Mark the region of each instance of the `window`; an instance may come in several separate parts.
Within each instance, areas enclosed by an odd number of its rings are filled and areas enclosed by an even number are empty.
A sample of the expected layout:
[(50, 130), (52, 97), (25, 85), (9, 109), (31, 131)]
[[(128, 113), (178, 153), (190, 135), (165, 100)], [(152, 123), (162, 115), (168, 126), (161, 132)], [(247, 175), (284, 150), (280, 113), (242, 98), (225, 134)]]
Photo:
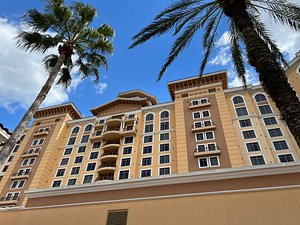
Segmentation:
[(148, 114), (147, 116), (146, 114), (145, 120), (148, 121), (153, 121), (154, 117), (154, 115), (152, 114)]
[(19, 142), (22, 142), (24, 140), (25, 136), (26, 135), (22, 135), (20, 139), (19, 138)]
[(268, 105), (262, 105), (264, 106), (259, 106), (259, 110), (262, 115), (264, 114), (268, 114), (272, 113), (272, 110), (270, 106)]
[(147, 166), (152, 165), (152, 157), (146, 157), (142, 158), (142, 166)]
[(213, 167), (220, 166), (219, 160), (218, 156), (210, 156), (212, 157), (207, 157), (199, 158), (199, 167), (202, 168), (209, 167)]
[(160, 152), (166, 152), (170, 150), (170, 144), (168, 143), (164, 144), (160, 144)]
[(99, 120), (99, 124), (104, 124), (105, 120), (101, 119), (103, 120)]
[(52, 186), (53, 187), (60, 187), (62, 182), (61, 180), (55, 180), (57, 181), (53, 181)]
[(289, 148), (286, 141), (284, 140), (280, 141), (273, 141), (273, 145), (276, 151), (277, 150), (284, 150), (289, 149)]
[(79, 174), (80, 170), (80, 167), (72, 167), (70, 175), (75, 175)]
[(210, 111), (206, 110), (207, 111), (202, 111), (202, 117), (205, 118), (210, 117)]
[(266, 126), (271, 125), (278, 124), (275, 118), (276, 117), (266, 117), (268, 118), (263, 118), (264, 122)]
[(86, 126), (84, 131), (86, 132), (90, 132), (92, 129), (92, 125), (90, 124)]
[(16, 189), (23, 188), (25, 183), (25, 180), (16, 180), (12, 182), (12, 184), (10, 188), (12, 189)]
[(77, 180), (77, 178), (70, 178), (72, 179), (68, 179), (67, 186), (72, 186), (76, 184)]
[(168, 111), (165, 111), (161, 112), (161, 116), (160, 114), (161, 119), (169, 118), (169, 112)]
[(259, 151), (261, 150), (258, 142), (254, 142), (250, 143), (246, 143), (246, 147), (248, 152), (252, 152)]
[(204, 104), (208, 103), (208, 99), (206, 98), (202, 99), (200, 99), (200, 103), (203, 104)]
[(160, 125), (160, 130), (169, 130), (169, 122), (161, 122)]
[(278, 155), (279, 161), (282, 163), (290, 162), (294, 162), (294, 158), (293, 158), (292, 154), (285, 154), (283, 155)]
[(134, 126), (132, 125), (126, 125), (125, 130), (126, 131), (130, 131), (134, 129)]
[(90, 155), (89, 159), (91, 160), (96, 159), (98, 158), (99, 152), (91, 152)]
[(69, 159), (70, 158), (63, 158), (62, 160), (61, 158), (60, 166), (63, 166), (68, 165)]
[(203, 122), (204, 126), (207, 127), (214, 125), (213, 124), (211, 120), (207, 120)]
[(282, 132), (280, 128), (275, 128), (273, 129), (268, 129), (268, 134), (269, 132), (270, 137), (274, 137), (283, 136)]
[(96, 167), (96, 163), (88, 163), (87, 166), (86, 171), (94, 171)]
[(201, 117), (201, 113), (199, 112), (193, 112), (193, 119), (200, 119)]
[(264, 157), (261, 155), (259, 156), (251, 156), (250, 159), (251, 163), (253, 166), (258, 165), (264, 165), (265, 163)]
[(144, 136), (144, 143), (148, 143), (153, 141), (153, 136), (151, 135), (147, 135), (149, 136)]
[(86, 150), (86, 146), (80, 146), (78, 149), (77, 153), (84, 153)]
[(239, 108), (234, 109), (236, 110), (236, 113), (238, 117), (249, 115), (248, 114), (246, 107), (241, 107)]
[(125, 137), (124, 142), (124, 144), (128, 144), (133, 143), (133, 136), (129, 136), (131, 137)]
[(163, 155), (159, 156), (159, 163), (162, 164), (170, 163), (170, 155)]
[(267, 101), (267, 99), (265, 95), (261, 94), (257, 94), (255, 97), (256, 102), (260, 102)]
[(256, 137), (254, 130), (249, 130), (247, 131), (242, 131), (243, 137), (245, 139), (257, 138)]
[(247, 127), (252, 126), (251, 120), (249, 119), (245, 119), (243, 120), (239, 120), (240, 127)]
[(14, 156), (9, 156), (7, 160), (7, 163), (11, 162), (13, 160)]
[(191, 104), (194, 106), (197, 105), (199, 105), (199, 100), (192, 100)]
[(92, 146), (93, 149), (98, 148), (100, 148), (101, 144), (101, 142), (94, 142)]
[(170, 173), (170, 167), (166, 167), (162, 168), (159, 168), (159, 175), (169, 175)]
[(206, 140), (210, 140), (214, 139), (214, 132), (210, 131), (211, 132), (207, 132), (205, 133), (206, 137)]
[(207, 150), (209, 151), (213, 151), (218, 150), (218, 149), (215, 143), (211, 143), (207, 144)]
[(18, 150), (20, 146), (21, 145), (15, 145), (14, 150), (13, 148), (12, 153), (16, 153)]
[(87, 143), (89, 139), (89, 135), (84, 135), (81, 140), (81, 143)]
[(197, 133), (195, 134), (196, 140), (196, 141), (200, 141), (204, 140), (204, 133)]
[(31, 158), (27, 159), (24, 159), (22, 163), (22, 167), (23, 166), (33, 165), (35, 162), (36, 158)]
[(152, 152), (152, 146), (143, 146), (143, 154), (151, 154)]
[(83, 156), (76, 156), (74, 162), (74, 164), (77, 164), (82, 163), (83, 159)]
[(2, 170), (3, 173), (6, 172), (9, 166), (7, 165), (5, 165)]
[(76, 140), (76, 137), (73, 137), (69, 138), (69, 140), (67, 144), (68, 145), (74, 145)]
[(92, 183), (93, 181), (93, 175), (92, 174), (90, 175), (85, 175), (83, 180), (83, 184), (88, 183)]
[(123, 158), (121, 161), (121, 167), (123, 167), (130, 166), (131, 160), (131, 158)]
[(129, 114), (128, 117), (128, 119), (134, 119), (135, 115), (136, 114)]
[(58, 169), (56, 175), (56, 177), (59, 177), (64, 176), (65, 172), (66, 169)]
[(160, 141), (169, 140), (169, 133), (163, 133), (161, 134), (160, 135)]
[(119, 211), (114, 210), (112, 211), (108, 211), (107, 220), (107, 221), (106, 225), (125, 225), (129, 223), (127, 223), (127, 219), (128, 211), (126, 210), (117, 210)]
[(38, 145), (42, 145), (43, 144), (45, 139), (35, 139), (32, 144), (32, 146)]
[(201, 144), (197, 145), (197, 151), (199, 152), (203, 152), (207, 149), (206, 148), (205, 144)]
[(130, 178), (129, 177), (129, 170), (122, 170), (124, 171), (119, 171), (119, 180), (126, 179)]
[(71, 148), (66, 148), (64, 152), (64, 155), (70, 155), (71, 154), (73, 149)]
[(123, 149), (123, 153), (121, 154), (125, 155), (133, 153), (132, 152), (132, 147), (124, 147)]
[(28, 165), (33, 165), (35, 162), (36, 158), (31, 158), (29, 161)]
[(149, 125), (145, 125), (145, 133), (148, 133), (153, 132), (153, 124), (147, 124)]
[(244, 103), (244, 101), (242, 97), (241, 96), (237, 96), (233, 98), (233, 102), (235, 104), (233, 105), (240, 104)]
[(71, 133), (73, 135), (78, 134), (80, 127), (77, 127), (73, 128), (73, 129)]
[(151, 169), (147, 169), (149, 170), (141, 170), (141, 177), (150, 177), (151, 175)]

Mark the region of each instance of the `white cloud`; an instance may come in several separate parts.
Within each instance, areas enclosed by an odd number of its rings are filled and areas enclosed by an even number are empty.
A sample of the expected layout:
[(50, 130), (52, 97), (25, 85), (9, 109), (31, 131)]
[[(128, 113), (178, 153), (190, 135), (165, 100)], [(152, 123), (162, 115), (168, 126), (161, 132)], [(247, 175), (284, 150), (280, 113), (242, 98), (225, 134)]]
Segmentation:
[[(0, 83), (0, 106), (5, 108), (12, 113), (16, 110), (22, 108), (27, 109), (33, 101), (36, 96), (45, 82), (48, 74), (42, 65), (42, 59), (46, 56), (35, 52), (26, 52), (15, 47), (16, 42), (15, 38), (19, 30), (22, 29), (20, 25), (11, 24), (8, 20), (0, 17), (0, 28), (1, 32), (0, 41), (0, 72), (1, 76)], [(68, 101), (68, 93), (73, 90), (76, 90), (77, 85), (82, 81), (78, 76), (73, 76), (73, 82), (66, 92), (61, 86), (53, 86), (42, 105), (45, 106), (62, 103)]]
[(108, 83), (103, 83), (99, 82), (96, 86), (95, 84), (96, 93), (100, 95), (102, 95), (105, 90), (106, 90), (108, 85), (106, 84)]
[(223, 33), (223, 34), (220, 38), (215, 44), (215, 45), (218, 50), (218, 52), (214, 58), (209, 61), (209, 64), (216, 65), (220, 65), (224, 66), (231, 62), (230, 43), (230, 35), (228, 31), (227, 31)]
[[(236, 76), (236, 72), (234, 70), (232, 66), (228, 71), (229, 87), (236, 87), (243, 86), (243, 82)], [(260, 83), (259, 82), (257, 74), (251, 69), (246, 69), (246, 72), (245, 76), (247, 81), (247, 85), (248, 84), (256, 85)]]

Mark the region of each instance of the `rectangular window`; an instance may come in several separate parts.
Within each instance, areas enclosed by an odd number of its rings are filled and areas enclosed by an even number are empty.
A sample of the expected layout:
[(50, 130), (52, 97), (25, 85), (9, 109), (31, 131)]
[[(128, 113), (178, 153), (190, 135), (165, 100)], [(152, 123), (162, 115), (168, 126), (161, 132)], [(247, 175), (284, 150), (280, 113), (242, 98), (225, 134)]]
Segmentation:
[(152, 157), (146, 157), (142, 158), (142, 166), (147, 166), (152, 165)]
[(9, 188), (13, 189), (16, 189), (23, 188), (25, 184), (26, 181), (24, 180), (15, 180), (14, 182), (13, 180), (11, 187)]
[(271, 107), (268, 105), (262, 105), (264, 106), (259, 106), (259, 110), (262, 115), (267, 114), (273, 113), (272, 112)]
[(192, 100), (191, 104), (194, 105), (199, 105), (199, 100)]
[(16, 153), (18, 150), (20, 146), (21, 145), (15, 145), (15, 146), (12, 151), (12, 153)]
[(206, 148), (205, 144), (198, 144), (197, 147), (197, 152), (205, 152)]
[(93, 181), (93, 175), (92, 174), (90, 175), (85, 175), (83, 180), (83, 184), (90, 183), (94, 182)]
[(131, 158), (123, 158), (121, 161), (121, 167), (123, 167), (130, 166), (131, 162)]
[(70, 155), (72, 152), (72, 148), (66, 148), (64, 152), (64, 155)]
[(89, 159), (91, 160), (98, 159), (99, 153), (100, 152), (91, 152), (90, 155)]
[(170, 150), (170, 144), (168, 143), (164, 143), (166, 144), (160, 144), (160, 152), (166, 152)]
[(128, 119), (134, 119), (135, 115), (136, 114), (129, 114), (128, 117)]
[(151, 135), (147, 135), (149, 136), (144, 136), (144, 143), (148, 143), (153, 142), (153, 136)]
[(280, 128), (275, 128), (273, 129), (268, 129), (268, 134), (269, 132), (270, 137), (276, 137), (283, 136), (282, 132)]
[(71, 175), (78, 175), (80, 171), (80, 167), (72, 167), (71, 171)]
[(67, 145), (74, 145), (76, 140), (76, 137), (71, 137), (68, 142)]
[(7, 165), (5, 165), (2, 170), (2, 173), (6, 172), (9, 166)]
[(58, 169), (56, 175), (56, 177), (59, 177), (64, 176), (65, 172), (66, 169)]
[(203, 141), (204, 139), (204, 133), (196, 133), (195, 135), (196, 141)]
[(246, 147), (248, 152), (252, 152), (259, 151), (261, 150), (258, 142), (254, 142), (250, 143), (246, 143)]
[(208, 103), (208, 99), (206, 98), (202, 99), (200, 99), (200, 103), (203, 104), (204, 104)]
[(81, 140), (81, 143), (87, 143), (89, 139), (89, 135), (84, 135)]
[(246, 107), (241, 107), (239, 108), (234, 109), (236, 110), (236, 113), (238, 117), (249, 115), (248, 114)]
[(200, 119), (201, 117), (201, 113), (199, 112), (193, 112), (193, 119)]
[(88, 163), (87, 166), (86, 171), (94, 171), (96, 167), (96, 163)]
[(143, 146), (143, 154), (151, 154), (152, 152), (152, 146)]
[(251, 156), (250, 159), (251, 163), (253, 166), (258, 165), (264, 165), (265, 163), (264, 157), (262, 155), (260, 156)]
[(61, 180), (55, 180), (57, 181), (53, 181), (52, 186), (53, 187), (60, 187), (62, 182)]
[(217, 150), (217, 147), (215, 143), (211, 143), (207, 144), (207, 150), (209, 151), (213, 151)]
[(251, 120), (249, 119), (245, 119), (243, 120), (239, 120), (240, 127), (247, 127), (252, 126)]
[(76, 156), (74, 162), (74, 164), (77, 164), (82, 163), (83, 159), (83, 156)]
[(161, 122), (160, 125), (160, 130), (169, 130), (169, 122)]
[(78, 149), (77, 153), (85, 153), (86, 149), (86, 146), (80, 146)]
[(277, 150), (284, 150), (289, 149), (289, 148), (286, 141), (284, 140), (280, 141), (273, 141), (273, 145), (276, 151)]
[(282, 155), (278, 155), (279, 160), (281, 163), (294, 162), (294, 158), (293, 158), (292, 154), (286, 154)]
[(68, 165), (69, 159), (70, 158), (63, 158), (62, 160), (61, 158), (60, 166), (63, 166)]
[(210, 117), (210, 111), (208, 110), (204, 110), (206, 111), (202, 111), (202, 117), (205, 118)]
[(145, 133), (149, 133), (153, 132), (153, 124), (149, 124), (145, 125)]
[(169, 175), (170, 173), (170, 167), (166, 167), (162, 168), (159, 168), (159, 175)]
[(101, 144), (101, 142), (94, 142), (92, 146), (93, 149), (98, 148), (100, 148)]
[(208, 127), (213, 125), (212, 121), (211, 120), (208, 120), (204, 121), (203, 125), (204, 123), (204, 127)]
[(202, 168), (211, 167), (215, 167), (220, 166), (219, 160), (218, 156), (210, 156), (212, 157), (207, 157), (199, 158), (199, 167)]
[(209, 167), (208, 160), (208, 158), (199, 158), (199, 167), (202, 168)]
[(129, 136), (131, 137), (125, 137), (124, 142), (124, 144), (128, 144), (133, 143), (133, 136)]
[(160, 141), (169, 140), (169, 133), (161, 133), (160, 136)]
[(264, 122), (266, 126), (277, 124), (278, 124), (276, 118), (274, 117), (270, 117), (266, 118), (263, 118)]
[(150, 177), (151, 175), (151, 169), (147, 169), (149, 170), (141, 170), (141, 177)]
[(72, 186), (76, 184), (77, 180), (77, 178), (70, 178), (72, 179), (68, 179), (67, 186)]
[(243, 137), (245, 139), (257, 138), (256, 137), (254, 130), (249, 130), (247, 131), (242, 131)]
[(128, 211), (126, 210), (117, 211), (113, 210), (114, 211), (108, 211), (107, 221), (106, 225), (126, 225), (127, 223), (127, 219)]
[(42, 145), (43, 144), (45, 139), (35, 139), (32, 144), (32, 146), (38, 145)]
[(129, 170), (122, 170), (124, 171), (119, 171), (119, 180), (126, 179), (130, 178), (129, 177)]
[(159, 156), (159, 163), (162, 164), (170, 163), (170, 155), (163, 155)]
[(13, 160), (14, 156), (9, 156), (7, 160), (7, 162), (11, 162)]
[(210, 132), (205, 132), (206, 138), (206, 140), (213, 140), (214, 138), (214, 132), (212, 131), (208, 131)]
[(200, 120), (199, 122), (195, 122), (193, 128), (201, 128), (202, 126), (202, 122)]
[(123, 149), (123, 153), (121, 154), (125, 155), (133, 153), (132, 152), (132, 147), (131, 146), (129, 147), (124, 147)]

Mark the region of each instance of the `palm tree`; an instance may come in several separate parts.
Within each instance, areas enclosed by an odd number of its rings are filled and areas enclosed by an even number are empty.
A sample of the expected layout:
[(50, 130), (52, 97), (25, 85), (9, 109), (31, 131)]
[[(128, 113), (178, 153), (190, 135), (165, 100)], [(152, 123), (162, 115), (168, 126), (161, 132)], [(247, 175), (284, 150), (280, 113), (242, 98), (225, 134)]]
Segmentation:
[(274, 42), (268, 33), (261, 19), (261, 12), (267, 13), (271, 19), (277, 23), (288, 26), (297, 31), (300, 31), (300, 7), (285, 0), (216, 0), (212, 1), (206, 0), (179, 0), (158, 14), (152, 23), (144, 28), (137, 34), (133, 38), (133, 43), (130, 48), (134, 47), (147, 41), (152, 38), (174, 30), (173, 36), (178, 35), (172, 46), (169, 55), (158, 76), (158, 80), (162, 77), (166, 70), (184, 48), (188, 46), (196, 32), (203, 28), (203, 45), (205, 54), (199, 70), (200, 77), (204, 70), (217, 36), (218, 28), (222, 20), (226, 20), (229, 24), (231, 52), (237, 75), (246, 84), (244, 59), (243, 54), (243, 46), (245, 46), (247, 58), (251, 66), (255, 67), (264, 90), (268, 93), (273, 100), (280, 111), (282, 117), (288, 126), (300, 148), (300, 103), (295, 91), (291, 88), (281, 64), (287, 64), (283, 56)]
[[(111, 41), (114, 35), (114, 31), (109, 25), (105, 24), (96, 29), (89, 27), (97, 13), (96, 9), (90, 5), (77, 2), (75, 2), (70, 6), (65, 5), (64, 0), (48, 0), (42, 13), (34, 9), (28, 11), (23, 18), (23, 22), (30, 27), (30, 31), (21, 31), (17, 37), (17, 47), (32, 51), (38, 51), (44, 53), (51, 48), (58, 47), (58, 55), (51, 54), (46, 56), (44, 60), (44, 64), (49, 71), (49, 77), (39, 93), (33, 103), (25, 114), (13, 133), (0, 152), (0, 165), (4, 162), (13, 147), (24, 132), (32, 117), (47, 95), (54, 83), (61, 84), (67, 87), (71, 82), (71, 70), (75, 67), (84, 77), (93, 76), (97, 82), (99, 78), (99, 67), (103, 66), (108, 70), (108, 65), (106, 55), (113, 53), (113, 47)], [(76, 55), (76, 61), (72, 61), (73, 55)]]

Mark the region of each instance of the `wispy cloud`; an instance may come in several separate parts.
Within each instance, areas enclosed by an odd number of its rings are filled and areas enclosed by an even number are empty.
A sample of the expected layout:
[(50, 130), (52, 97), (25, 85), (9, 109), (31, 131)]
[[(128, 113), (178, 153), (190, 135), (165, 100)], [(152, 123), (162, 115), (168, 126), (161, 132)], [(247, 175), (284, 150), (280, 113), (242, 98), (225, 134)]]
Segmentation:
[(103, 83), (99, 82), (96, 86), (95, 84), (96, 93), (100, 95), (102, 95), (105, 90), (106, 90), (108, 86), (107, 83)]

